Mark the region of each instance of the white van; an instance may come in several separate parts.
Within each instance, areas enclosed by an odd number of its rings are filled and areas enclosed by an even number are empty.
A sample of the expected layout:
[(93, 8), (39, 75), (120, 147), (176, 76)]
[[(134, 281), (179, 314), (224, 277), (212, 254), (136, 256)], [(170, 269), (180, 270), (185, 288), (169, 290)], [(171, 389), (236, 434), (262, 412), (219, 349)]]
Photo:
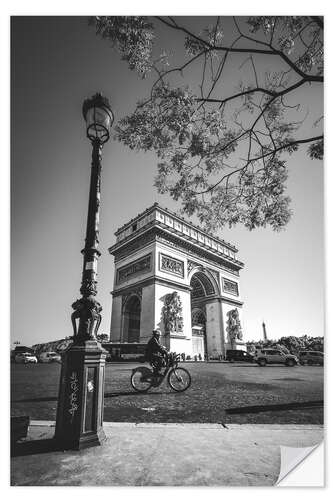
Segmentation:
[(39, 361), (42, 363), (59, 362), (60, 364), (61, 360), (61, 356), (58, 353), (49, 351), (51, 352), (42, 352), (39, 356)]

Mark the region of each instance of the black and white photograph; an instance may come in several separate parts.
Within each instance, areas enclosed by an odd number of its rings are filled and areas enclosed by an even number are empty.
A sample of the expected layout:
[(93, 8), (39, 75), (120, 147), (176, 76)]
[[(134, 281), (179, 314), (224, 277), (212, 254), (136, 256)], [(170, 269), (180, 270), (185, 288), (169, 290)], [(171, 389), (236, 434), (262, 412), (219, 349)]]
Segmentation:
[(251, 7), (242, 15), (223, 15), (223, 5), (216, 4), (215, 15), (193, 15), (189, 5), (185, 15), (114, 15), (42, 15), (9, 15), (10, 35), (10, 365), (10, 486), (157, 486), (256, 487), (287, 486), (288, 473), (324, 444), (325, 223), (324, 146), (324, 15), (316, 15), (251, 15)]

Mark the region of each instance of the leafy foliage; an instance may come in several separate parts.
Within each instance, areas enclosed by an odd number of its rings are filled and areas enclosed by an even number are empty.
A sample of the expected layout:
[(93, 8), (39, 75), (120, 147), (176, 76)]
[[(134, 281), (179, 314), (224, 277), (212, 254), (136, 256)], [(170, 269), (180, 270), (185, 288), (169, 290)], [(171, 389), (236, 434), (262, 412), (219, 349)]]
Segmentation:
[[(292, 155), (302, 144), (311, 143), (307, 150), (310, 158), (317, 161), (323, 158), (323, 133), (309, 137), (302, 135), (304, 119), (300, 103), (294, 101), (300, 88), (310, 85), (320, 85), (323, 81), (323, 18), (306, 16), (234, 18), (233, 33), (223, 28), (223, 18), (219, 18), (199, 33), (187, 28), (174, 19), (157, 17), (154, 24), (145, 17), (95, 17), (96, 32), (112, 42), (132, 68), (144, 77), (150, 72), (157, 75), (147, 99), (140, 101), (132, 114), (121, 119), (116, 129), (117, 138), (132, 149), (155, 152), (158, 158), (158, 170), (155, 185), (160, 193), (169, 193), (173, 199), (182, 203), (183, 212), (190, 216), (195, 214), (207, 229), (216, 229), (241, 223), (249, 229), (270, 225), (275, 231), (283, 228), (291, 218), (290, 199), (286, 194), (286, 183), (288, 176), (286, 154)], [(170, 65), (170, 57), (157, 46), (156, 23), (168, 28), (171, 34), (183, 36), (184, 62), (179, 65)], [(236, 68), (235, 63), (230, 64), (230, 57), (244, 57), (239, 75), (243, 77), (234, 91), (225, 67)], [(313, 122), (314, 128), (321, 125), (321, 116)], [(274, 71), (267, 71), (266, 66), (270, 62)], [(196, 80), (195, 90), (192, 82), (194, 73)]]
[(312, 350), (317, 351), (324, 352), (324, 337), (311, 337), (307, 335), (304, 335), (300, 337), (290, 336), (284, 336), (277, 340), (257, 341), (251, 341), (246, 344), (251, 345), (259, 345), (262, 347), (272, 347), (280, 349), (284, 352), (294, 354), (298, 354), (300, 350)]
[(128, 62), (130, 69), (135, 70), (144, 78), (151, 67), (150, 61), (152, 50), (152, 45), (154, 36), (152, 24), (146, 21), (144, 17), (136, 16), (131, 17), (119, 16), (115, 17), (105, 16), (100, 16), (90, 19), (90, 23), (95, 25), (97, 34), (111, 41), (112, 45), (117, 48), (122, 55), (122, 59)]

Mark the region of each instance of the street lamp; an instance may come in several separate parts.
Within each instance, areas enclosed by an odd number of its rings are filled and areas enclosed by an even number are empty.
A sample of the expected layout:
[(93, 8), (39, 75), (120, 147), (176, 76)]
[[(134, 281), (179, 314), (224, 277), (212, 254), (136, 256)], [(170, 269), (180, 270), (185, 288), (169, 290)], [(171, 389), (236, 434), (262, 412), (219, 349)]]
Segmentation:
[(99, 93), (83, 102), (83, 115), (86, 122), (86, 133), (92, 144), (92, 161), (88, 213), (86, 231), (85, 246), (82, 251), (83, 257), (83, 266), (80, 292), (82, 296), (71, 305), (74, 310), (71, 316), (74, 334), (72, 344), (66, 352), (63, 357), (59, 391), (55, 437), (58, 444), (65, 449), (80, 449), (90, 446), (101, 444), (105, 437), (103, 426), (105, 359), (106, 352), (96, 338), (101, 319), (101, 313), (102, 307), (95, 297), (97, 293), (97, 265), (100, 254), (98, 249), (99, 239), (99, 218), (100, 196), (101, 162), (101, 153), (103, 145), (108, 141), (114, 118), (109, 101)]

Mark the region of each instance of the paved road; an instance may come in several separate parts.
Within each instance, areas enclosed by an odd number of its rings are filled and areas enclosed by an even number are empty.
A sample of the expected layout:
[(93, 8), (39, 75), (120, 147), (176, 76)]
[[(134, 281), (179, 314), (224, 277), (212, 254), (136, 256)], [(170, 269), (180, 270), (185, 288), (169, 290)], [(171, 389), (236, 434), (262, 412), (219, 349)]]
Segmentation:
[[(261, 368), (256, 365), (236, 363), (185, 363), (192, 376), (192, 384), (188, 392), (176, 394), (166, 384), (145, 394), (136, 394), (130, 386), (130, 372), (137, 364), (128, 363), (108, 364), (106, 372), (104, 421), (149, 422), (263, 423), (294, 424), (323, 424), (323, 411), (321, 407), (315, 407), (311, 402), (323, 400), (323, 368), (315, 366), (300, 366), (289, 368), (282, 366), (268, 366)], [(60, 366), (56, 364), (37, 365), (12, 365), (12, 415), (29, 415), (34, 419), (55, 420)]]

